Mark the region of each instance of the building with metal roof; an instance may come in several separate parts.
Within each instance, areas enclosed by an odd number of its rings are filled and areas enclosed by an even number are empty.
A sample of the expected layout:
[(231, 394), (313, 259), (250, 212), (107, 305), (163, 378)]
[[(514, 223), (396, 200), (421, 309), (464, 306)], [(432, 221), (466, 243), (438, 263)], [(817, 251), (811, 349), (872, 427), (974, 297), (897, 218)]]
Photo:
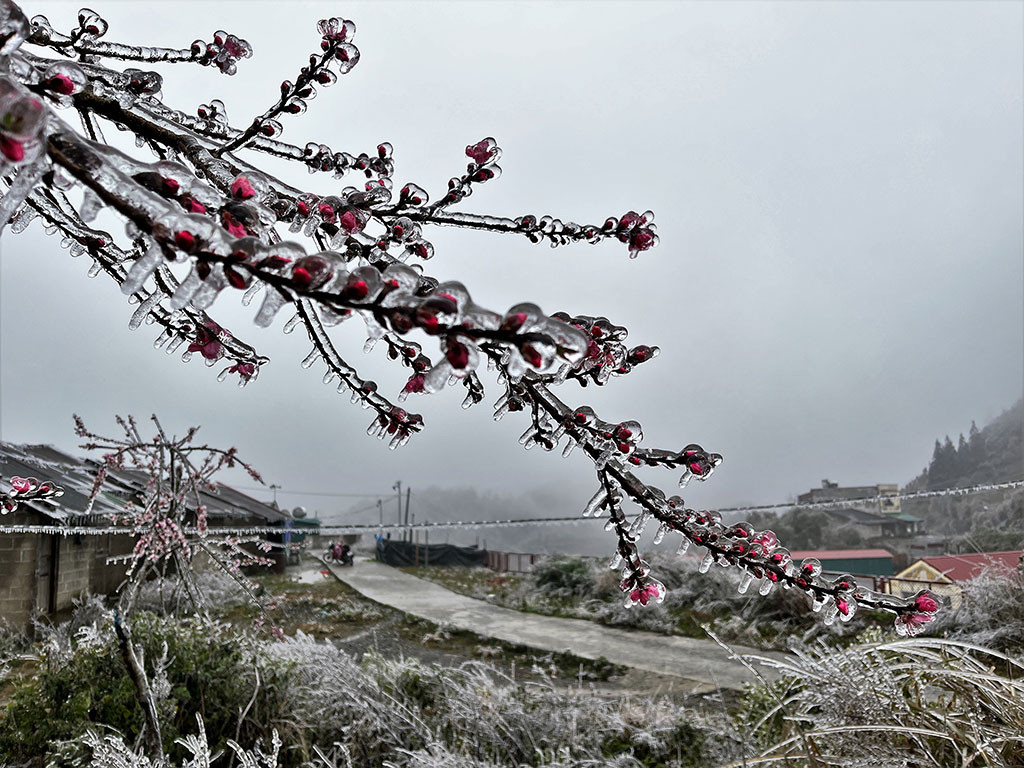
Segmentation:
[[(71, 608), (74, 601), (87, 593), (109, 594), (117, 590), (125, 575), (124, 556), (130, 553), (134, 542), (127, 529), (122, 532), (111, 532), (110, 517), (144, 494), (148, 474), (132, 469), (109, 470), (106, 482), (90, 507), (89, 498), (100, 464), (71, 456), (49, 445), (17, 445), (0, 441), (0, 476), (7, 482), (13, 477), (33, 477), (60, 485), (65, 491), (58, 499), (22, 502), (14, 512), (0, 516), (0, 617), (18, 626), (28, 623), (34, 615), (45, 615)], [(210, 529), (280, 526), (283, 531), (291, 515), (221, 483), (212, 488), (200, 492), (200, 499), (206, 506)], [(282, 541), (283, 535), (269, 534), (268, 539)], [(280, 566), (284, 566), (284, 553), (279, 553)]]

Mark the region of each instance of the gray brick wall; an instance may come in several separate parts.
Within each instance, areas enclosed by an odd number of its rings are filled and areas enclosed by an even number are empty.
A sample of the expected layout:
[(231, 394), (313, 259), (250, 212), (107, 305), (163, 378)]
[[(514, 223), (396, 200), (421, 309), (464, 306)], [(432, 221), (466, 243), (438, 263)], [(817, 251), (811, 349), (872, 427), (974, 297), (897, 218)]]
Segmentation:
[[(29, 621), (35, 608), (36, 594), (36, 559), (38, 547), (35, 534), (21, 534), (19, 535), (0, 536), (0, 618), (16, 625), (23, 625)], [(16, 513), (5, 517), (4, 523), (12, 525), (29, 523), (27, 515)]]

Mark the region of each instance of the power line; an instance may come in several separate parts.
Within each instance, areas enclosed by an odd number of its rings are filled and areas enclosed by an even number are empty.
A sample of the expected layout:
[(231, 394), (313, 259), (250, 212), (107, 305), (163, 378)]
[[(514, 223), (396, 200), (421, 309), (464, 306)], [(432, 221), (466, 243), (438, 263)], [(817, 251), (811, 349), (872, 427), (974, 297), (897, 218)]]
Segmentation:
[[(386, 497), (388, 493), (360, 493), (326, 492), (294, 491), (288, 490), (281, 486), (277, 486), (276, 490), (284, 494), (335, 497), (349, 497), (382, 498)], [(257, 487), (240, 485), (231, 486), (239, 490), (260, 491), (268, 490), (270, 486)]]
[[(292, 529), (296, 533), (315, 533), (335, 535), (354, 533), (444, 529), (517, 527), (556, 524), (578, 524), (587, 522), (588, 518), (575, 515), (570, 517), (551, 517), (498, 520), (424, 522), (412, 524), (397, 524), (322, 525), (318, 527)], [(1024, 480), (1011, 482), (950, 489), (875, 496), (844, 500), (801, 503), (793, 502), (716, 509), (717, 512), (758, 511), (785, 508), (803, 507), (842, 506), (873, 501), (954, 496), (1024, 487)], [(44, 525), (19, 525), (15, 526), (0, 526), (0, 534), (13, 534), (40, 533), (60, 535), (98, 535), (130, 533), (130, 528)], [(209, 528), (211, 535), (221, 534), (242, 535), (280, 534), (287, 530), (281, 527), (255, 526), (246, 528)], [(185, 529), (187, 533), (195, 533), (194, 529)]]

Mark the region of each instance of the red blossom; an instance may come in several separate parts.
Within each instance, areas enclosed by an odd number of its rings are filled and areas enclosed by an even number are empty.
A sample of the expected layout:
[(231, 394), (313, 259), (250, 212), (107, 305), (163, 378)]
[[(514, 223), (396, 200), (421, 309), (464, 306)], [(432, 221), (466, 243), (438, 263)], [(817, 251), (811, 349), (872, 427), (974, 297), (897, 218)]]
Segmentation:
[(248, 381), (255, 375), (256, 368), (253, 363), (242, 362), (234, 365), (228, 368), (228, 373), (238, 373), (241, 379)]
[(0, 136), (0, 151), (10, 162), (21, 162), (24, 158), (25, 152), (23, 143), (6, 136)]
[(934, 620), (934, 616), (924, 613), (908, 613), (897, 616), (895, 623), (895, 629), (898, 635), (911, 637), (920, 633), (926, 624)]
[(492, 159), (496, 153), (497, 146), (492, 139), (484, 139), (476, 144), (467, 146), (466, 149), (466, 155), (479, 165), (483, 165)]
[(237, 199), (247, 199), (253, 197), (256, 193), (252, 184), (246, 176), (238, 176), (232, 183), (230, 189), (233, 196)]
[(75, 91), (75, 85), (71, 78), (63, 74), (57, 74), (46, 80), (46, 87), (51, 90), (62, 95), (72, 95)]
[(198, 326), (196, 330), (196, 340), (191, 343), (188, 348), (188, 352), (198, 352), (206, 359), (211, 360), (215, 360), (219, 358), (222, 352), (223, 346), (219, 340), (218, 335), (222, 330), (218, 324), (212, 321), (208, 321), (202, 326)]

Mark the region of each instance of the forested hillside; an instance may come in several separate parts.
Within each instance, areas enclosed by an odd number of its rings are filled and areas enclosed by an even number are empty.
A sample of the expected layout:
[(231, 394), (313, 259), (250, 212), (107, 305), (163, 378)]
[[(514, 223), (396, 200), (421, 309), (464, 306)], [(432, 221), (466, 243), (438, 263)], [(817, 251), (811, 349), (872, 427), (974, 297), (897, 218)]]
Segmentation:
[[(961, 433), (955, 445), (949, 436), (935, 442), (932, 460), (922, 472), (902, 489), (906, 492), (945, 489), (1024, 480), (1024, 400), (1020, 400), (981, 430), (972, 421), (966, 437)], [(924, 518), (927, 533), (950, 536), (950, 551), (997, 551), (1024, 547), (1024, 488), (956, 496), (903, 500), (902, 511)], [(856, 547), (866, 543), (852, 526), (840, 524), (824, 509), (797, 507), (776, 516), (773, 512), (753, 513), (749, 519), (753, 525), (774, 530), (793, 549), (823, 549)]]
[[(936, 440), (931, 461), (921, 474), (905, 486), (907, 491), (947, 489), (1024, 479), (1024, 400), (1020, 400), (981, 430), (972, 421), (966, 437), (962, 432), (955, 443), (948, 435), (942, 441)], [(1018, 548), (1024, 544), (1024, 489), (975, 494), (967, 496), (904, 501), (904, 511), (923, 517), (930, 532), (952, 534), (964, 550), (994, 550)]]

